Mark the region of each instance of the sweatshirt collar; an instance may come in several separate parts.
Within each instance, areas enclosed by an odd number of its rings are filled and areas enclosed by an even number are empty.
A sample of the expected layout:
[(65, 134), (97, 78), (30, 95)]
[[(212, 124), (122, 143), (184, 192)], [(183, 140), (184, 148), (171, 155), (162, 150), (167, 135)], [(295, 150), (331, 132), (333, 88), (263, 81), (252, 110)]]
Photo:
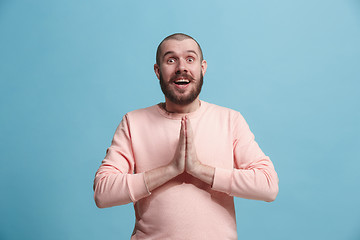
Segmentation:
[(187, 116), (190, 118), (194, 118), (201, 114), (204, 110), (206, 106), (206, 102), (200, 100), (200, 104), (199, 108), (195, 111), (188, 113), (171, 113), (166, 111), (163, 106), (164, 106), (164, 103), (160, 103), (156, 105), (157, 108), (160, 114), (167, 118), (176, 120), (180, 119), (185, 116)]

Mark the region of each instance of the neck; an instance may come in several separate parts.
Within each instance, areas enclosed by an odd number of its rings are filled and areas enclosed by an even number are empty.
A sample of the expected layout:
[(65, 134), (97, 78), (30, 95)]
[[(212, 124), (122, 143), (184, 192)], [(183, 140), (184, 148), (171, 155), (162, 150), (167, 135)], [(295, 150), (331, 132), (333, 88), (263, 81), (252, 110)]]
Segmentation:
[(200, 102), (199, 98), (196, 98), (192, 103), (185, 105), (179, 105), (172, 102), (166, 98), (165, 106), (164, 107), (167, 112), (174, 113), (188, 113), (196, 111), (200, 106)]

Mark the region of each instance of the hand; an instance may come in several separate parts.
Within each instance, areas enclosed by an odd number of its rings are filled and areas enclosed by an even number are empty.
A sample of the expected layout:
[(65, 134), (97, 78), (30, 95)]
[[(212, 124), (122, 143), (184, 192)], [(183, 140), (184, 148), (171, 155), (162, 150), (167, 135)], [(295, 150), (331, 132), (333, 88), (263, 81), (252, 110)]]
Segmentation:
[(170, 168), (176, 170), (172, 172), (174, 172), (177, 176), (185, 171), (191, 175), (211, 185), (212, 185), (214, 177), (215, 172), (215, 168), (207, 165), (202, 164), (198, 159), (195, 147), (192, 127), (190, 121), (187, 117), (183, 117), (181, 121), (181, 125), (179, 141), (174, 157), (171, 163), (169, 164)]
[(181, 121), (181, 127), (180, 131), (179, 142), (172, 161), (170, 164), (170, 167), (174, 169), (177, 174), (180, 174), (184, 172), (185, 168), (186, 148), (186, 142), (185, 121), (184, 117)]
[(196, 170), (201, 167), (201, 163), (198, 159), (194, 143), (194, 139), (192, 127), (190, 121), (186, 116), (184, 120), (185, 122), (186, 144), (185, 164), (185, 171), (194, 176), (196, 175)]

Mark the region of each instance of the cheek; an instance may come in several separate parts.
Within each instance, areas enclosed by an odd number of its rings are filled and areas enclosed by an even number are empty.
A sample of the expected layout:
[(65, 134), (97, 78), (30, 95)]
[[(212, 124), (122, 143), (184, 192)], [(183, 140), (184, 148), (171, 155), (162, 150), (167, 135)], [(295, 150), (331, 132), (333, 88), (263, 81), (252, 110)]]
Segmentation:
[(176, 72), (171, 69), (167, 68), (168, 69), (164, 69), (162, 72), (162, 74), (163, 78), (167, 80), (168, 79), (173, 76), (173, 74)]
[(201, 76), (201, 75), (203, 72), (202, 68), (194, 68), (193, 70), (192, 68), (192, 73), (197, 77)]
[(171, 70), (170, 67), (166, 66), (168, 67), (164, 67), (160, 68), (161, 73), (164, 75), (168, 75), (168, 74), (170, 71)]

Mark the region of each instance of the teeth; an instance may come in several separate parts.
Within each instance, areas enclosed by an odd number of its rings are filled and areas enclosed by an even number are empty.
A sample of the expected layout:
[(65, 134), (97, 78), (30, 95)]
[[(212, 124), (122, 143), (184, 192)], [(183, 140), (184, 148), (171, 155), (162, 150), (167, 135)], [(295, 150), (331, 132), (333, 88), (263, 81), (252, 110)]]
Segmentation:
[(180, 80), (176, 80), (175, 83), (189, 83), (190, 81), (186, 79), (178, 79)]

